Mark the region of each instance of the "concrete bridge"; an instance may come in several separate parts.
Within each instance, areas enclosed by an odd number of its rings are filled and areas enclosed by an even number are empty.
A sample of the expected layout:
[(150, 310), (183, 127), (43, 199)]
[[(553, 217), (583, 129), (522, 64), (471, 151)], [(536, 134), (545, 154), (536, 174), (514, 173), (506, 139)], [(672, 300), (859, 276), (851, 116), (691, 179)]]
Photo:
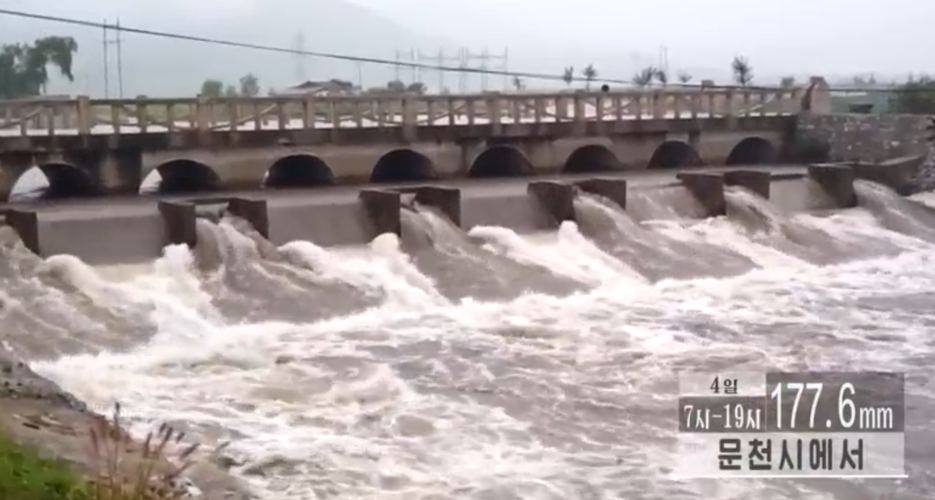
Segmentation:
[(61, 198), (140, 193), (149, 174), (159, 172), (162, 194), (394, 182), (423, 182), (443, 179), (506, 177), (563, 173), (592, 173), (636, 169), (774, 163), (788, 157), (796, 118), (806, 106), (813, 113), (826, 108), (827, 86), (822, 79), (813, 79), (809, 88), (769, 89), (693, 89), (673, 88), (596, 93), (515, 94), (233, 98), (94, 100), (82, 97), (72, 100), (25, 100), (0, 102), (0, 201), (8, 200), (16, 182), (30, 167), (39, 167), (49, 180), (48, 198)]

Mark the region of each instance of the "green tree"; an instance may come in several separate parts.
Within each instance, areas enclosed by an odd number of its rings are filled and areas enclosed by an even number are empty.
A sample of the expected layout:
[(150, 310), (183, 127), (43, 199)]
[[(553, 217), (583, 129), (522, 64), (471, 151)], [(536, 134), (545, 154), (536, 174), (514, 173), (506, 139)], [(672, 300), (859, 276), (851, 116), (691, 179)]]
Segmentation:
[(745, 57), (741, 56), (737, 56), (732, 60), (731, 67), (735, 82), (744, 87), (748, 86), (753, 81), (753, 67)]
[(49, 80), (48, 68), (55, 65), (63, 76), (70, 81), (74, 80), (72, 69), (73, 57), (78, 49), (77, 41), (70, 37), (52, 36), (38, 39), (32, 44), (13, 44), (0, 46), (0, 98), (8, 99), (40, 95), (44, 93)]
[(652, 84), (653, 80), (656, 78), (658, 71), (654, 66), (649, 66), (644, 68), (639, 72), (632, 78), (634, 84), (639, 87), (642, 88), (646, 87)]
[(518, 76), (514, 76), (513, 81), (513, 85), (515, 89), (515, 90), (520, 91), (525, 90), (526, 86), (526, 85), (523, 79)]
[(584, 76), (586, 83), (586, 88), (590, 91), (591, 83), (598, 77), (598, 72), (593, 64), (590, 64), (582, 70), (582, 76)]
[(563, 76), (562, 78), (566, 85), (570, 86), (574, 79), (574, 70), (575, 70), (573, 66), (569, 66), (564, 68)]
[(656, 70), (655, 74), (655, 78), (658, 82), (664, 86), (666, 86), (669, 80), (667, 72), (662, 68)]
[(237, 87), (233, 85), (227, 85), (225, 89), (224, 90), (224, 96), (227, 97), (237, 97), (239, 94)]
[(911, 77), (907, 82), (900, 86), (896, 87), (891, 95), (889, 104), (891, 112), (895, 113), (912, 114), (924, 114), (928, 115), (935, 114), (935, 80), (927, 76), (923, 76), (918, 78)]
[(260, 93), (260, 89), (259, 80), (253, 73), (249, 73), (240, 78), (239, 82), (240, 86), (239, 91), (239, 95), (246, 97), (257, 97)]
[(216, 98), (221, 96), (224, 86), (223, 82), (213, 79), (208, 79), (203, 82), (201, 86), (200, 95), (212, 98)]
[(395, 93), (404, 93), (407, 88), (406, 84), (400, 80), (392, 80), (387, 83), (386, 87), (390, 92)]
[(679, 72), (677, 76), (678, 80), (683, 84), (685, 84), (689, 83), (692, 79), (692, 75), (686, 72)]
[(413, 82), (406, 87), (406, 91), (417, 94), (421, 95), (427, 93), (427, 85), (422, 82)]

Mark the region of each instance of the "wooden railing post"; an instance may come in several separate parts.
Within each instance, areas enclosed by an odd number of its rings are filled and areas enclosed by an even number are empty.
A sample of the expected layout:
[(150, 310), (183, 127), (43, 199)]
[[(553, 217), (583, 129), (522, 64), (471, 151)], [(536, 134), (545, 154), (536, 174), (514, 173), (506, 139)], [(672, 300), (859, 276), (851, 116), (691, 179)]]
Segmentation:
[(331, 135), (331, 140), (334, 142), (338, 142), (342, 121), (342, 117), (339, 110), (336, 105), (334, 98), (327, 98), (327, 109), (330, 117), (331, 129), (330, 131)]
[(275, 102), (276, 113), (277, 119), (277, 127), (279, 131), (284, 131), (288, 128), (289, 122), (288, 124), (289, 119), (287, 113), (286, 106), (285, 102), (281, 99), (277, 99)]
[(586, 121), (584, 101), (579, 93), (575, 93), (573, 100), (573, 107), (574, 135), (585, 135), (586, 131)]
[(307, 130), (314, 130), (316, 126), (316, 108), (315, 99), (312, 94), (307, 94), (304, 99), (303, 104), (303, 127)]
[(77, 97), (77, 123), (76, 125), (79, 135), (84, 136), (90, 135), (93, 126), (94, 120), (92, 113), (90, 98), (87, 96), (82, 95)]
[(666, 117), (666, 113), (664, 97), (665, 95), (662, 91), (658, 90), (653, 90), (651, 100), (652, 98), (652, 119), (663, 119)]
[(208, 98), (203, 95), (197, 95), (195, 114), (196, 118), (196, 125), (199, 135), (204, 134), (210, 131), (210, 104)]
[(566, 96), (562, 95), (558, 95), (554, 100), (554, 104), (555, 112), (554, 110), (555, 121), (558, 122), (567, 120), (568, 116), (568, 104)]
[(417, 120), (416, 109), (416, 104), (411, 97), (405, 96), (401, 99), (401, 104), (403, 135), (407, 141), (415, 141), (416, 139)]
[(137, 124), (140, 133), (146, 133), (148, 128), (147, 106), (145, 101), (145, 97), (139, 96), (134, 104)]
[(467, 125), (473, 127), (476, 122), (476, 100), (470, 97), (466, 97), (465, 102), (465, 106), (467, 118)]
[(488, 122), (491, 127), (492, 135), (502, 135), (501, 108), (500, 99), (496, 96), (491, 96), (486, 99), (486, 107)]
[(731, 130), (737, 127), (736, 105), (736, 91), (733, 89), (727, 89), (725, 92), (725, 114), (727, 118), (728, 126)]
[(595, 111), (596, 127), (599, 134), (603, 135), (605, 128), (605, 112), (606, 102), (605, 95), (602, 93), (597, 95), (595, 99)]

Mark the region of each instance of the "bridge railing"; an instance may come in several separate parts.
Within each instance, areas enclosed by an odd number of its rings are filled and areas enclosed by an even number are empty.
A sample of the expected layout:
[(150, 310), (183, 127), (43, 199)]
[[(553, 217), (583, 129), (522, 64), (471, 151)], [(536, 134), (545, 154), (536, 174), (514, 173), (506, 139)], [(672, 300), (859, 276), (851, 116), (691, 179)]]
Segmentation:
[(685, 89), (673, 88), (614, 92), (588, 92), (446, 95), (396, 95), (233, 97), (213, 98), (204, 97), (163, 99), (151, 98), (93, 100), (87, 97), (72, 99), (36, 99), (0, 101), (0, 135), (7, 136), (145, 133), (170, 133), (186, 130), (205, 132), (269, 130), (410, 127), (472, 125), (536, 124), (540, 123), (703, 118), (795, 114), (800, 108), (805, 88), (773, 89)]

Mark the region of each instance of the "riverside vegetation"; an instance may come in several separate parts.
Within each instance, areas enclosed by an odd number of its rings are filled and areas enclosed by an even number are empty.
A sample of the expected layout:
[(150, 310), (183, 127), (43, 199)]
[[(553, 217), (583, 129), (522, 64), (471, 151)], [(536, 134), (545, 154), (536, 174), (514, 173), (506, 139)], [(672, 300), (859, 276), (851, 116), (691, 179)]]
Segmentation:
[[(63, 461), (45, 458), (32, 446), (16, 442), (9, 434), (0, 430), (0, 498), (7, 500), (176, 500), (190, 496), (185, 488), (180, 488), (183, 474), (193, 463), (190, 458), (198, 447), (198, 443), (185, 446), (175, 465), (165, 470), (167, 447), (180, 445), (185, 435), (164, 424), (150, 433), (140, 446), (122, 428), (120, 405), (116, 405), (110, 418), (99, 417), (89, 432), (87, 443), (94, 470), (89, 474), (78, 473)], [(135, 448), (141, 448), (135, 457), (129, 453)]]

